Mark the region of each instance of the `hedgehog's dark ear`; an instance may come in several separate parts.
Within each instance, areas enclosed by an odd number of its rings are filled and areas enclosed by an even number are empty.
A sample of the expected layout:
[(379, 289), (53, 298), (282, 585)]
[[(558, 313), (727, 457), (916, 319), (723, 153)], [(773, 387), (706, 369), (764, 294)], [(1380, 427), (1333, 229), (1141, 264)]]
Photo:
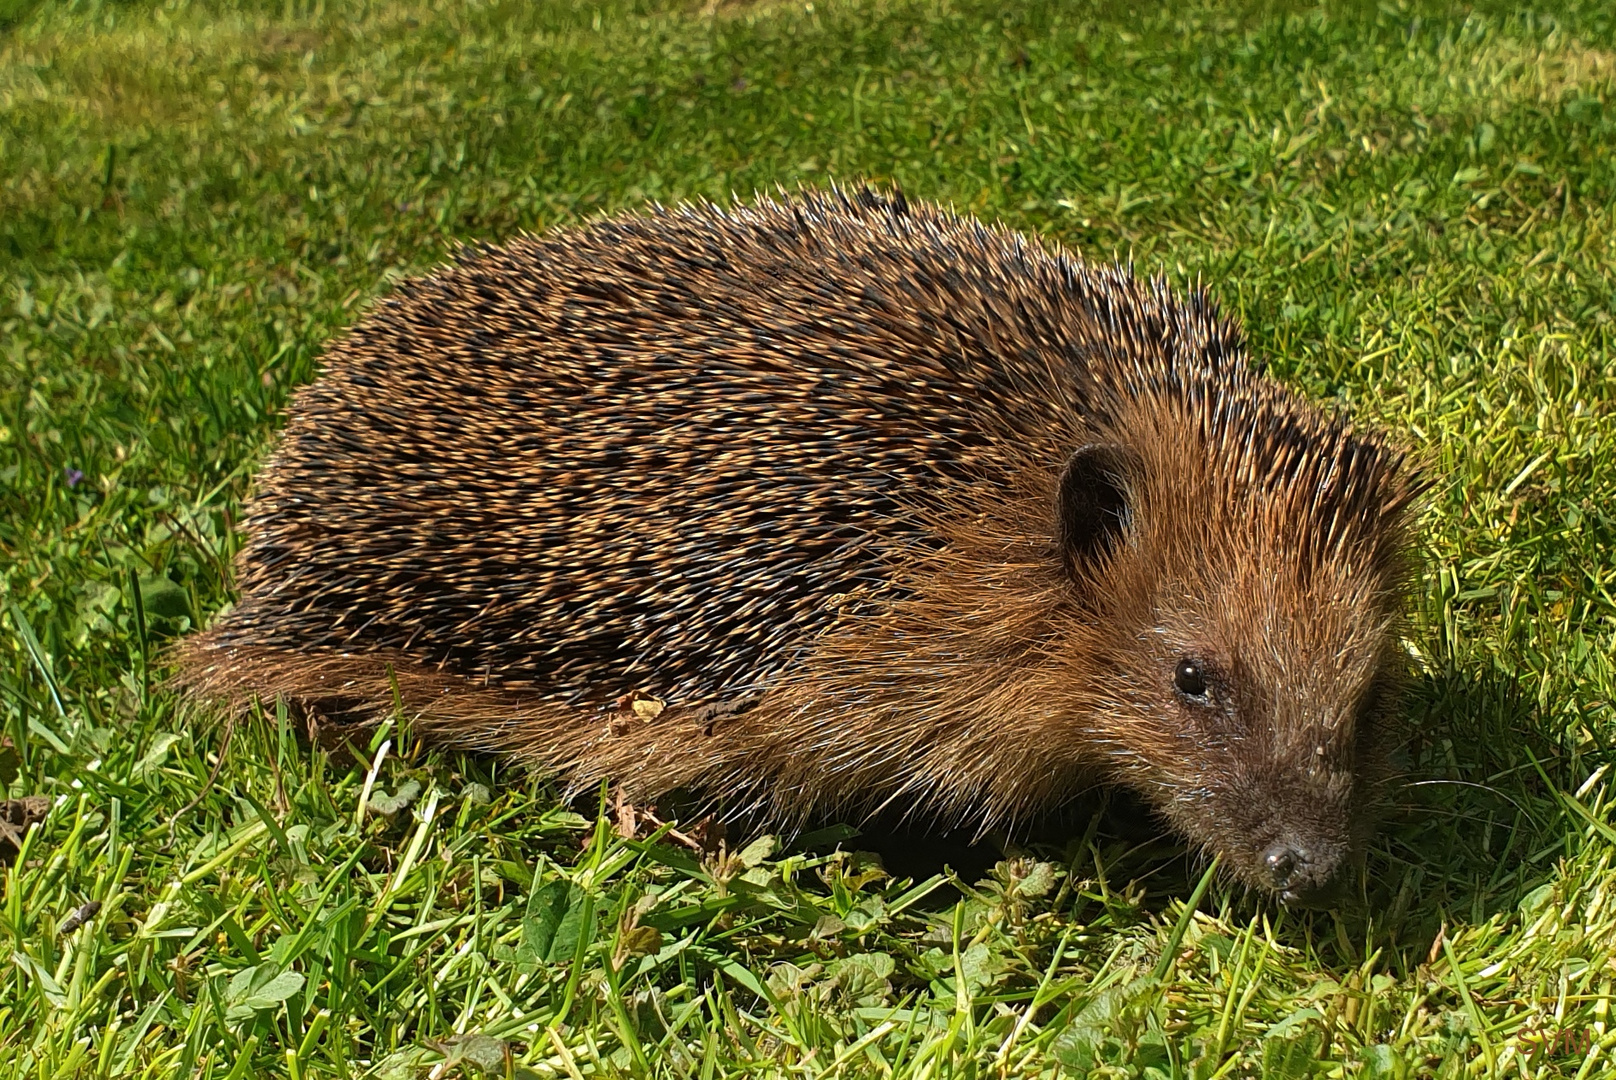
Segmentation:
[(1067, 461), (1060, 477), (1055, 498), (1056, 546), (1065, 565), (1072, 570), (1107, 556), (1120, 542), (1132, 518), (1131, 485), (1140, 467), (1137, 453), (1124, 447), (1104, 444), (1088, 444), (1074, 451)]

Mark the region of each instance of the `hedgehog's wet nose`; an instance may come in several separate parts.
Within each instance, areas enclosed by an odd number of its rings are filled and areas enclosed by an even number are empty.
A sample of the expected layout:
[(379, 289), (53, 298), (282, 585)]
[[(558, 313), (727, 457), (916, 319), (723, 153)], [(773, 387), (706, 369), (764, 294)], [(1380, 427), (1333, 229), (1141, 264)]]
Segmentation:
[(1332, 872), (1328, 865), (1321, 867), (1308, 846), (1288, 841), (1281, 841), (1268, 848), (1262, 855), (1261, 864), (1271, 887), (1285, 904), (1292, 907), (1330, 907), (1340, 896), (1341, 875)]
[(1310, 859), (1306, 849), (1298, 845), (1286, 842), (1279, 842), (1267, 849), (1262, 855), (1262, 865), (1272, 888), (1278, 891), (1284, 891), (1304, 875)]

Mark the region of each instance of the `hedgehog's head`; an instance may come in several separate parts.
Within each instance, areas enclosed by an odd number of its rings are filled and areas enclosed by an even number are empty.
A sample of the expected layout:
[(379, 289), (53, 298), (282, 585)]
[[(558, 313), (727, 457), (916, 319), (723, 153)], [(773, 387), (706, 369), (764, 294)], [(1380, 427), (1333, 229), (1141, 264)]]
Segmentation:
[(1406, 577), (1403, 517), (1412, 493), (1398, 455), (1274, 394), (1242, 402), (1239, 431), (1209, 430), (1188, 416), (1121, 442), (1086, 445), (1070, 457), (1060, 478), (1056, 511), (1058, 546), (1074, 589), (1103, 639), (1088, 647), (1081, 674), (1097, 727), (1085, 736), (1110, 748), (1115, 775), (1141, 792), (1180, 830), (1215, 854), (1240, 878), (1296, 904), (1324, 900), (1360, 852), (1370, 818), (1366, 805), (1385, 743), (1384, 714), (1395, 702), (1399, 668), (1397, 634)]

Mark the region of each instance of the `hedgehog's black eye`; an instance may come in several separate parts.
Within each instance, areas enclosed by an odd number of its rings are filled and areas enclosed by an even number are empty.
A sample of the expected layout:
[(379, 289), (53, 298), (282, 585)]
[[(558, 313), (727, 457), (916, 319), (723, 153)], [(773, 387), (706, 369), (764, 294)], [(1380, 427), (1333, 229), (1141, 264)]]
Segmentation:
[(1188, 697), (1202, 698), (1207, 693), (1207, 682), (1204, 669), (1198, 661), (1188, 658), (1179, 660), (1174, 672), (1174, 682), (1178, 691)]

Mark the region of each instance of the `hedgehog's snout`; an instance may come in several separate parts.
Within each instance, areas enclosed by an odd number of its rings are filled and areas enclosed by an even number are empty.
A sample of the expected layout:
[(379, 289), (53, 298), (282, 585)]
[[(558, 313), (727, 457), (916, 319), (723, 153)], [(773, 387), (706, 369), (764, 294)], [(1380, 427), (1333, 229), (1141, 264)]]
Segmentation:
[[(1248, 884), (1271, 892), (1289, 907), (1329, 907), (1337, 898), (1354, 862), (1360, 806), (1351, 772), (1332, 772), (1310, 777), (1290, 764), (1276, 763), (1273, 767), (1253, 771), (1236, 784), (1214, 795), (1200, 816), (1209, 848), (1222, 852), (1230, 868)], [(1230, 772), (1240, 767), (1230, 762)]]
[(1268, 846), (1259, 856), (1259, 868), (1268, 885), (1287, 906), (1308, 907), (1328, 907), (1339, 894), (1344, 877), (1340, 847), (1334, 844), (1315, 844), (1293, 836), (1286, 836)]
[(1352, 859), (1354, 808), (1348, 778), (1337, 776), (1332, 784), (1273, 782), (1266, 820), (1251, 831), (1247, 859), (1247, 877), (1274, 892), (1287, 906), (1314, 907), (1328, 906), (1337, 897)]

